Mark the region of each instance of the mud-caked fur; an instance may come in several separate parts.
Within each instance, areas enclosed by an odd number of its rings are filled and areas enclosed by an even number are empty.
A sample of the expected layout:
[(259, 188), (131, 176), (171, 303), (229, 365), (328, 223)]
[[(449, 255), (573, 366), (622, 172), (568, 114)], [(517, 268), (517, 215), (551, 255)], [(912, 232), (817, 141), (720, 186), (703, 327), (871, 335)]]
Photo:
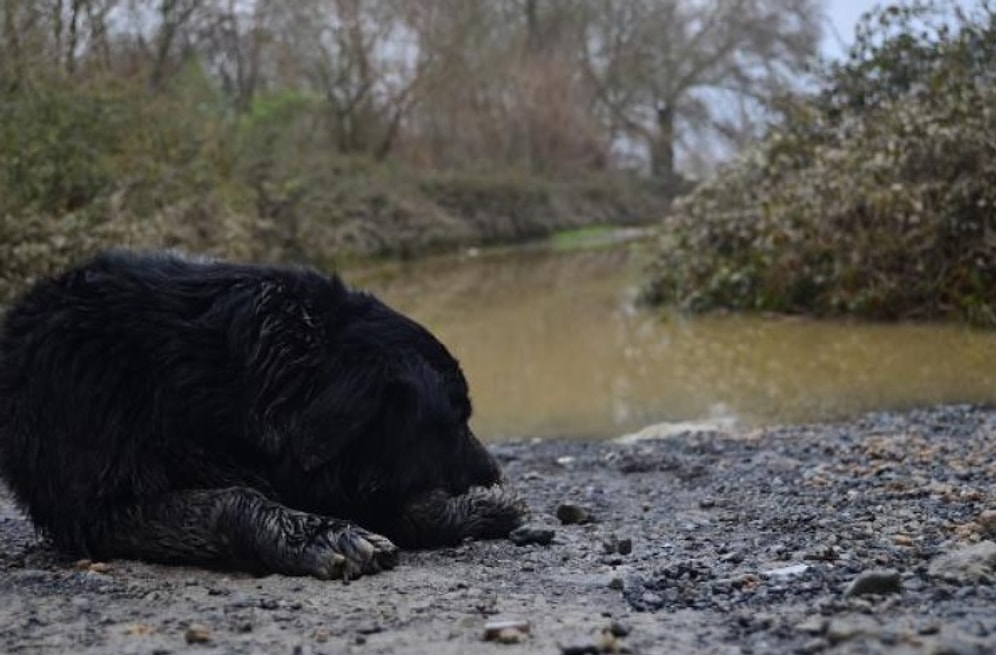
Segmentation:
[(302, 268), (269, 267), (190, 259), (173, 254), (112, 251), (35, 286), (7, 312), (0, 337), (0, 472), (38, 528), (66, 552), (92, 558), (131, 558), (323, 577), (351, 577), (395, 566), (397, 547), (427, 547), (505, 535), (521, 521), (522, 505), (501, 484), (500, 467), (467, 427), (471, 409), (466, 381), (455, 358), (426, 329), (367, 294), (348, 290), (337, 277)]

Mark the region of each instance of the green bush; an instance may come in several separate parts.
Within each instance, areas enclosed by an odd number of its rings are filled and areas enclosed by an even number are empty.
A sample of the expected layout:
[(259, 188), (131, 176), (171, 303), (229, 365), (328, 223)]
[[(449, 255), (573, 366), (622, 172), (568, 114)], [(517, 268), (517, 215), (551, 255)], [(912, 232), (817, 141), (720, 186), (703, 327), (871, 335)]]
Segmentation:
[(783, 105), (784, 118), (759, 145), (679, 202), (668, 219), (644, 294), (644, 299), (697, 311), (724, 308), (833, 315), (852, 314), (884, 319), (960, 317), (976, 324), (996, 326), (996, 75), (996, 16), (984, 3), (972, 15), (957, 14), (955, 26), (946, 25), (933, 4), (888, 8), (866, 20), (848, 60), (830, 67), (824, 74), (822, 93)]
[(234, 191), (226, 172), (230, 167), (224, 118), (196, 70), (175, 81), (177, 87), (157, 96), (140, 92), (135, 85), (97, 79), (84, 84), (41, 79), (30, 88), (0, 98), (0, 306), (10, 301), (26, 284), (82, 258), (102, 247), (125, 246), (144, 248), (182, 247), (233, 257), (263, 256), (261, 236), (268, 225), (234, 209)]

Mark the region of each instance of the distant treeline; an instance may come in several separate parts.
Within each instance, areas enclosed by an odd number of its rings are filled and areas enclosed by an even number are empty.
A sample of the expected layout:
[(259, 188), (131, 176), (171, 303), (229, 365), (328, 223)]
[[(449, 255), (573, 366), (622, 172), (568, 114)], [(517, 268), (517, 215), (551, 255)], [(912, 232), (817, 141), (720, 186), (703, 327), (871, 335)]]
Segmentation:
[[(753, 133), (757, 103), (783, 91), (811, 59), (820, 31), (819, 0), (739, 0), (608, 2), (584, 0), (0, 0), (0, 303), (26, 281), (104, 244), (177, 245), (239, 257), (327, 260), (345, 253), (412, 252), (448, 243), (528, 237), (581, 222), (649, 220), (662, 211), (677, 182), (677, 159), (694, 166), (694, 138), (737, 145)], [(642, 176), (622, 173), (632, 155), (643, 164)]]
[(990, 3), (919, 2), (885, 7), (864, 19), (848, 58), (823, 72), (820, 92), (783, 103), (782, 120), (761, 142), (677, 204), (665, 225), (659, 253), (645, 291), (646, 299), (700, 312), (718, 308), (831, 315), (850, 314), (886, 319), (960, 318), (977, 325), (996, 326), (996, 11)]

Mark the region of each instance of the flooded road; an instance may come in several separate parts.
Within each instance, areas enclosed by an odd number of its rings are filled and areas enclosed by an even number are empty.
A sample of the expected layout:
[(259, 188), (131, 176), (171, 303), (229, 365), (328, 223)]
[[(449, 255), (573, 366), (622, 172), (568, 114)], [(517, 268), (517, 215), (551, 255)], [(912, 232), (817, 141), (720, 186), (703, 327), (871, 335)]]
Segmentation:
[(894, 409), (945, 402), (996, 402), (996, 334), (952, 325), (875, 324), (754, 316), (664, 317), (632, 307), (638, 271), (629, 247), (562, 253), (539, 249), (520, 250), (383, 265), (345, 273), (351, 285), (367, 288), (432, 329), (460, 360), (469, 380), (475, 406), (474, 428), (484, 439), (563, 436), (587, 438), (614, 437), (660, 421), (732, 420), (751, 425), (844, 418), (871, 410)]

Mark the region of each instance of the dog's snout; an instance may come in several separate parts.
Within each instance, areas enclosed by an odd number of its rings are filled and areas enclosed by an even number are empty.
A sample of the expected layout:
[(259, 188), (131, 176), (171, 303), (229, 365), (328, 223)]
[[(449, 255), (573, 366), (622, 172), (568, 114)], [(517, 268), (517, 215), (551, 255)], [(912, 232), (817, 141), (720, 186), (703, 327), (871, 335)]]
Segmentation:
[(452, 491), (457, 494), (465, 493), (472, 487), (485, 487), (499, 483), (502, 478), (502, 473), (499, 463), (483, 444), (472, 434), (468, 431), (467, 439), (465, 443), (462, 466), (458, 467)]
[(480, 486), (487, 486), (499, 482), (502, 476), (502, 472), (499, 464), (495, 457), (489, 451), (473, 434), (471, 437), (475, 452), (474, 456), (477, 466), (477, 471), (475, 483)]

